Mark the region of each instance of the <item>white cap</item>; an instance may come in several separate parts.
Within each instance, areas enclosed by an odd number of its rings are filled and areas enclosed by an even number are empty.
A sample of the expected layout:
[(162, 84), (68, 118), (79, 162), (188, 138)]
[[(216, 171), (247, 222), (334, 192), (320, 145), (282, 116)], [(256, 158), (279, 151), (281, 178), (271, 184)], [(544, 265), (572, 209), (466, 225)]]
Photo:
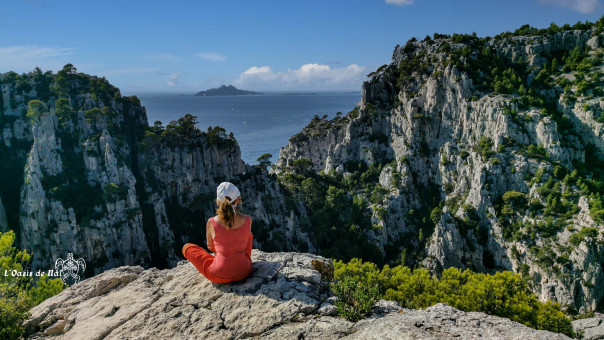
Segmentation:
[(217, 191), (217, 199), (221, 201), (226, 197), (228, 196), (230, 198), (229, 202), (231, 203), (233, 202), (240, 196), (240, 192), (237, 187), (233, 184), (229, 182), (223, 182), (218, 186)]

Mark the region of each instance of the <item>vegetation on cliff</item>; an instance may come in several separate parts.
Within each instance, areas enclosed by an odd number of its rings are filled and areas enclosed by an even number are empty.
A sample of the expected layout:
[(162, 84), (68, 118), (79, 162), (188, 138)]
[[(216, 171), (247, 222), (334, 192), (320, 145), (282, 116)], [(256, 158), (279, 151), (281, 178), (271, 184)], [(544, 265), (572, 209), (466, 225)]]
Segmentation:
[[(89, 225), (90, 220), (101, 217), (104, 208), (102, 201), (103, 187), (86, 177), (85, 157), (100, 155), (98, 144), (103, 129), (107, 129), (112, 135), (117, 145), (127, 145), (140, 136), (145, 128), (139, 119), (142, 109), (137, 97), (122, 97), (118, 89), (110, 84), (106, 79), (79, 73), (71, 63), (55, 74), (49, 71), (43, 73), (38, 67), (31, 73), (18, 75), (12, 71), (0, 76), (0, 85), (9, 90), (11, 99), (8, 107), (14, 111), (6, 113), (3, 106), (0, 110), (0, 127), (9, 129), (20, 120), (26, 121), (31, 125), (24, 128), (30, 129), (34, 124), (41, 124), (44, 117), (56, 116), (58, 124), (55, 132), (60, 148), (58, 152), (66, 169), (60, 174), (46, 173), (42, 181), (42, 185), (49, 198), (61, 201), (66, 208), (73, 208), (78, 224)], [(9, 170), (0, 172), (0, 194), (7, 205), (7, 222), (20, 234), (19, 207), (12, 206), (19, 203), (20, 192), (24, 183), (23, 169), (27, 154), (32, 146), (31, 136), (17, 136), (13, 134), (9, 139), (12, 149), (0, 142), (0, 156), (8, 162), (2, 162)], [(120, 163), (134, 164), (135, 147), (130, 144), (130, 154), (118, 154)], [(120, 111), (121, 117), (117, 115), (115, 111)], [(16, 168), (21, 174), (15, 175)]]
[[(602, 89), (604, 83), (601, 21), (539, 30), (525, 26), (516, 31), (488, 38), (457, 34), (450, 36), (436, 34), (421, 41), (414, 39), (395, 49), (393, 63), (379, 68), (365, 85), (363, 105), (332, 120), (316, 116), (302, 132), (292, 137), (290, 145), (323, 152), (319, 158), (299, 151), (294, 158), (279, 163), (277, 176), (264, 176), (271, 155), (263, 155), (254, 171), (228, 170), (222, 164), (239, 165), (237, 142), (220, 127), (198, 130), (196, 117), (189, 114), (164, 126), (160, 121), (149, 127), (143, 107), (137, 97), (124, 97), (104, 79), (81, 74), (70, 63), (55, 75), (38, 69), (22, 76), (12, 72), (0, 76), (0, 85), (7, 96), (0, 96), (0, 127), (7, 130), (0, 148), (0, 185), (0, 193), (9, 224), (19, 231), (23, 220), (42, 226), (46, 241), (58, 234), (57, 215), (36, 215), (41, 211), (19, 207), (22, 188), (40, 184), (33, 192), (51, 204), (61, 203), (65, 225), (96, 233), (108, 230), (121, 238), (128, 225), (141, 225), (142, 249), (106, 251), (108, 241), (99, 237), (90, 246), (95, 252), (89, 268), (103, 268), (109, 261), (127, 257), (131, 262), (168, 266), (167, 253), (187, 236), (203, 241), (203, 214), (212, 212), (212, 184), (229, 176), (259, 193), (257, 205), (299, 219), (302, 232), (287, 236), (273, 215), (264, 221), (254, 220), (264, 250), (316, 247), (322, 255), (346, 261), (356, 258), (390, 266), (378, 271), (384, 281), (374, 285), (343, 275), (333, 289), (345, 302), (348, 298), (357, 310), (347, 311), (353, 319), (363, 315), (377, 297), (388, 297), (413, 308), (443, 301), (467, 310), (481, 310), (511, 317), (537, 328), (568, 330), (557, 305), (538, 305), (525, 289), (541, 290), (542, 279), (568, 289), (557, 295), (567, 299), (566, 311), (601, 308), (604, 201), (604, 175), (599, 130), (603, 122)], [(495, 281), (522, 295), (508, 295), (527, 305), (526, 315), (507, 307), (480, 305), (461, 296), (459, 301), (447, 300), (451, 290), (468, 292), (494, 286)], [(33, 131), (58, 144), (44, 156), (57, 152), (56, 172), (38, 160), (29, 166), (41, 146), (32, 147)], [(506, 271), (492, 276), (443, 268), (446, 256), (460, 256), (449, 263), (476, 271), (495, 273), (510, 268), (522, 275), (522, 280)], [(408, 297), (400, 285), (416, 280), (428, 282)], [(547, 44), (563, 38), (575, 47), (548, 51)], [(445, 276), (439, 279), (428, 274), (420, 266)], [(323, 168), (329, 150), (330, 170), (317, 172)], [(457, 242), (444, 249), (446, 236)], [(550, 325), (544, 322), (544, 314), (557, 321)], [(22, 176), (24, 168), (29, 172), (41, 170), (33, 176)], [(283, 189), (288, 193), (277, 198), (270, 196)], [(312, 243), (297, 238), (300, 234), (309, 235)], [(120, 209), (124, 218), (112, 219)]]
[(411, 269), (401, 265), (392, 267), (386, 265), (380, 270), (375, 264), (354, 259), (349, 262), (335, 261), (335, 280), (330, 287), (338, 299), (336, 303), (340, 315), (352, 321), (357, 321), (369, 315), (374, 304), (380, 299), (395, 301), (402, 307), (413, 309), (427, 308), (437, 303), (445, 303), (458, 309), (469, 312), (475, 311), (508, 318), (533, 328), (547, 330), (557, 333), (562, 333), (572, 337), (574, 334), (570, 319), (561, 311), (559, 304), (548, 301), (543, 303), (530, 291), (525, 278), (508, 271), (491, 274), (474, 273), (468, 269), (463, 271), (457, 268), (445, 269), (440, 277), (433, 276), (425, 269)]
[(64, 285), (61, 279), (49, 279), (46, 275), (38, 277), (30, 268), (31, 254), (24, 250), (19, 250), (14, 246), (15, 236), (14, 232), (10, 231), (5, 233), (0, 233), (0, 338), (8, 340), (21, 338), (24, 330), (23, 323), (29, 316), (29, 310), (46, 299), (63, 291)]
[[(473, 34), (435, 35), (420, 41), (415, 38), (395, 48), (392, 63), (378, 68), (365, 84), (362, 105), (345, 116), (330, 121), (316, 117), (298, 134), (291, 139), (274, 168), (280, 181), (315, 214), (329, 205), (327, 198), (342, 189), (341, 201), (348, 201), (349, 210), (343, 210), (340, 219), (318, 218), (306, 226), (322, 254), (346, 261), (356, 256), (371, 262), (429, 268), (431, 272), (438, 273), (451, 266), (492, 273), (509, 269), (521, 274), (529, 290), (562, 302), (562, 309), (573, 313), (602, 308), (604, 248), (604, 154), (602, 143), (604, 64), (604, 17), (597, 21), (538, 29), (526, 25), (513, 32), (482, 38)], [(349, 244), (359, 247), (363, 242), (379, 247), (383, 258), (371, 252), (355, 256), (348, 253)], [(345, 234), (354, 231), (359, 235), (340, 243), (322, 236), (340, 228)], [(362, 291), (367, 298), (376, 294), (368, 288)], [(544, 285), (553, 285), (555, 291), (545, 292)], [(352, 214), (355, 203), (359, 214)]]

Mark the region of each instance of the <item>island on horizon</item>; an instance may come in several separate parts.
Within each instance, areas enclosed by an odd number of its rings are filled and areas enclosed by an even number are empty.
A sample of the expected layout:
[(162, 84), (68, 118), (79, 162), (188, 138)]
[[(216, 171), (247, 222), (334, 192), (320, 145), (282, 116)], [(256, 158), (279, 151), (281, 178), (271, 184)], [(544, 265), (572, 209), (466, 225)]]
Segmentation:
[(214, 88), (203, 91), (200, 91), (195, 94), (195, 96), (225, 96), (246, 95), (258, 95), (263, 93), (238, 89), (231, 85), (225, 86), (227, 85), (223, 85), (218, 88)]

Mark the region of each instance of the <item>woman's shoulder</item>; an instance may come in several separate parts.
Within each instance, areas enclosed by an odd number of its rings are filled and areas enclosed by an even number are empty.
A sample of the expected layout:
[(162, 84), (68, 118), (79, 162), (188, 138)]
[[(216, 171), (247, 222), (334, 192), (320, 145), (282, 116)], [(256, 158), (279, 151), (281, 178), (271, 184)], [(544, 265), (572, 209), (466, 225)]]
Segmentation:
[(248, 219), (251, 222), (252, 219), (251, 216), (240, 213), (238, 213), (237, 218), (238, 221), (240, 221), (239, 224), (243, 223), (247, 223)]
[(251, 225), (252, 220), (251, 216), (240, 213), (238, 213), (238, 215), (239, 219), (237, 224), (242, 227), (246, 225)]

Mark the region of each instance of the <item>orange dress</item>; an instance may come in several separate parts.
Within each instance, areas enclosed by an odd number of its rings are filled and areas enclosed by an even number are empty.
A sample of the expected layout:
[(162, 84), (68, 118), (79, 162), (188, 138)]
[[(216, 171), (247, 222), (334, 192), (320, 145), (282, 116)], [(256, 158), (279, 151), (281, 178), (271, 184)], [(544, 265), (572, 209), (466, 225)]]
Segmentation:
[(215, 221), (213, 217), (210, 220), (214, 228), (215, 234), (213, 239), (216, 256), (214, 256), (203, 249), (203, 248), (191, 243), (185, 244), (182, 250), (184, 257), (188, 260), (207, 278), (211, 281), (217, 283), (225, 283), (239, 281), (244, 279), (251, 273), (252, 267), (251, 254), (253, 239), (251, 232), (251, 218), (248, 216), (242, 226), (236, 229), (228, 229), (222, 225)]

